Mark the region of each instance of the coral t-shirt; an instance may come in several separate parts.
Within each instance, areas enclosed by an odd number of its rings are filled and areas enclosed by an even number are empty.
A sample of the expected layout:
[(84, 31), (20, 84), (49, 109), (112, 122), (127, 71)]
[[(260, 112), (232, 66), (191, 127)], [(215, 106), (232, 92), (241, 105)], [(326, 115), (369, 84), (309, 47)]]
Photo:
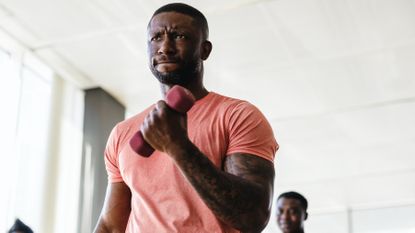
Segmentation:
[[(148, 158), (137, 155), (129, 145), (129, 140), (138, 129), (147, 114), (155, 106), (151, 106), (143, 112), (116, 125), (110, 135), (105, 152), (105, 161), (109, 182), (124, 182), (130, 189), (132, 194), (131, 205), (131, 211), (126, 232), (133, 233), (155, 233), (171, 232), (189, 233), (238, 232), (215, 217), (213, 213), (206, 205), (183, 175), (170, 157), (164, 153), (156, 151)], [(248, 102), (227, 97), (211, 92), (207, 96), (197, 101), (187, 114), (188, 118), (188, 134), (191, 141), (198, 147), (200, 151), (212, 161), (215, 166), (221, 168), (225, 157), (234, 153), (246, 153), (263, 158), (272, 162), (278, 146), (273, 135), (271, 127), (261, 112), (254, 106)]]

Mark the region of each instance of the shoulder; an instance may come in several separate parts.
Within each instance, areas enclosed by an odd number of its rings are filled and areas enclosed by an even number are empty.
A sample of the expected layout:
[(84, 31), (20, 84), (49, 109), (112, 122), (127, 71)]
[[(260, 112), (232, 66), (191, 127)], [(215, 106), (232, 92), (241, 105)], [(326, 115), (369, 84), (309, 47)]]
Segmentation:
[(227, 96), (213, 92), (210, 92), (209, 95), (197, 102), (196, 103), (190, 115), (196, 115), (200, 116), (204, 119), (213, 117), (219, 121), (230, 127), (243, 123), (246, 123), (251, 121), (256, 122), (267, 122), (265, 117), (258, 108), (249, 102), (248, 101)]
[(238, 111), (248, 110), (255, 111), (259, 111), (254, 105), (249, 102), (245, 100), (240, 99), (227, 96), (213, 92), (211, 92), (210, 104), (214, 104), (218, 106), (219, 109), (229, 112)]
[(254, 105), (246, 100), (242, 100), (224, 96), (223, 107), (225, 109), (224, 120), (229, 137), (229, 144), (227, 154), (231, 155), (235, 153), (239, 153), (255, 155), (264, 159), (272, 162), (275, 154), (278, 148), (271, 125), (263, 113)]
[(265, 120), (265, 117), (259, 109), (253, 104), (246, 100), (239, 99), (226, 96), (218, 94), (216, 94), (219, 101), (220, 102), (222, 103), (221, 108), (227, 113), (226, 115), (231, 119), (235, 118), (246, 117), (250, 118), (252, 117), (258, 119)]

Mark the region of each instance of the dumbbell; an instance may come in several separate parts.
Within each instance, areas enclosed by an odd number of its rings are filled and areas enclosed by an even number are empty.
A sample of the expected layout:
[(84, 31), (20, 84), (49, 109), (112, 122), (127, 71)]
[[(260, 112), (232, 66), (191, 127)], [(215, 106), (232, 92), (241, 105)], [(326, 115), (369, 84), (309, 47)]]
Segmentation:
[[(194, 97), (190, 91), (180, 86), (175, 85), (167, 92), (165, 100), (168, 106), (174, 110), (181, 113), (186, 113), (194, 105), (195, 101)], [(140, 130), (134, 134), (129, 143), (132, 149), (138, 154), (144, 157), (149, 157), (154, 152), (154, 148), (146, 142)]]

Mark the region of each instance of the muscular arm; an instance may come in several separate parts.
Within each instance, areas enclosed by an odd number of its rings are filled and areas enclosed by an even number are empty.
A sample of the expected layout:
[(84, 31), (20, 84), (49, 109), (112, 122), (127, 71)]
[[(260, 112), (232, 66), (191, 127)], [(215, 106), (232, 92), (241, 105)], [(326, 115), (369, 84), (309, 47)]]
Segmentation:
[(131, 209), (130, 203), (131, 201), (131, 193), (128, 187), (125, 183), (122, 182), (118, 183), (114, 183), (108, 184), (106, 195), (103, 208), (96, 227), (95, 228), (94, 233), (124, 233), (126, 228)]
[(154, 109), (146, 118), (141, 127), (141, 130), (146, 141), (155, 149), (167, 153), (175, 162), (185, 177), (192, 185), (206, 204), (219, 219), (232, 227), (244, 232), (260, 232), (267, 224), (269, 217), (272, 198), (272, 194), (274, 174), (274, 168), (271, 162), (254, 155), (238, 153), (227, 156), (223, 165), (223, 169), (216, 167), (189, 139), (187, 133), (186, 116), (169, 109), (163, 101), (159, 101)]
[(269, 218), (272, 199), (274, 172), (274, 168), (272, 163), (259, 157), (247, 154), (233, 154), (227, 157), (224, 163), (225, 172), (214, 166), (208, 158), (204, 155), (193, 145), (190, 145), (176, 156), (176, 162), (184, 175), (196, 190), (207, 205), (219, 219), (233, 227), (243, 232), (260, 232), (266, 225)]

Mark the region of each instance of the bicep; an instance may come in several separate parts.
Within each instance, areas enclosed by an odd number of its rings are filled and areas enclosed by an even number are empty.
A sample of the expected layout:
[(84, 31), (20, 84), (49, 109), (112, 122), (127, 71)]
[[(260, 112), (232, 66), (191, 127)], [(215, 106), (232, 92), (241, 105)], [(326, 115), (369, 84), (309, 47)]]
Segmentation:
[(131, 193), (129, 187), (123, 182), (116, 183), (109, 183), (107, 187), (106, 195), (103, 208), (95, 230), (96, 233), (107, 232), (124, 232), (127, 224), (131, 209)]
[(224, 163), (224, 170), (229, 173), (244, 179), (257, 185), (261, 186), (268, 195), (271, 200), (272, 198), (273, 187), (275, 172), (273, 163), (269, 161), (258, 156), (244, 153), (235, 153), (230, 155), (226, 156)]

